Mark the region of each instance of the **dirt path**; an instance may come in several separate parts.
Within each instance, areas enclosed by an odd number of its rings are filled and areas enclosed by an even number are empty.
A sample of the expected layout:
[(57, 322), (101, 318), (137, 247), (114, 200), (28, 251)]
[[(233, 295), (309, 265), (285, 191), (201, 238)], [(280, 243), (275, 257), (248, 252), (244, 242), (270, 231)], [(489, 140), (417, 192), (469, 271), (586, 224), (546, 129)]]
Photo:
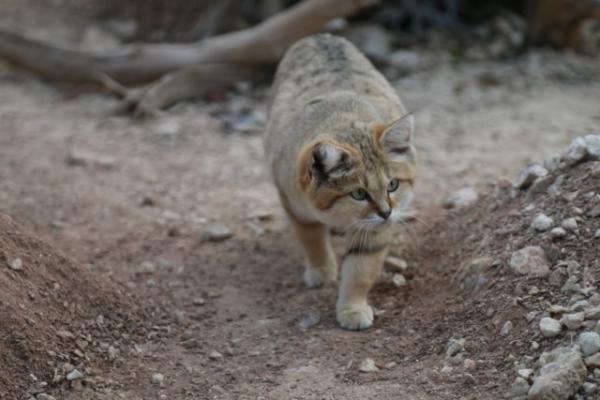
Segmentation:
[[(412, 236), (401, 235), (397, 251), (408, 259), (412, 277), (407, 288), (401, 290), (382, 280), (371, 299), (382, 313), (371, 330), (355, 334), (337, 328), (334, 314), (335, 288), (309, 291), (301, 286), (301, 256), (286, 225), (264, 167), (260, 134), (226, 134), (211, 109), (232, 107), (239, 97), (224, 105), (184, 105), (157, 120), (141, 122), (112, 114), (116, 102), (99, 95), (62, 92), (6, 69), (0, 75), (0, 209), (72, 257), (89, 264), (100, 274), (110, 275), (123, 282), (155, 311), (157, 332), (133, 349), (125, 349), (110, 371), (100, 371), (105, 385), (60, 394), (65, 398), (288, 399), (382, 399), (497, 398), (507, 378), (499, 375), (507, 366), (487, 362), (499, 350), (487, 341), (476, 372), (449, 379), (441, 371), (442, 348), (449, 338), (484, 332), (494, 336), (489, 327), (477, 327), (477, 319), (462, 309), (456, 288), (442, 265), (432, 265), (440, 246), (433, 243), (431, 253), (402, 252), (416, 246)], [(507, 63), (453, 64), (441, 61), (437, 67), (401, 79), (395, 84), (409, 109), (417, 110), (417, 143), (421, 158), (418, 208), (425, 225), (440, 210), (439, 203), (450, 191), (472, 184), (484, 187), (494, 175), (513, 177), (528, 161), (546, 158), (565, 146), (572, 137), (592, 132), (600, 123), (600, 84), (595, 76), (578, 76), (577, 68), (598, 60), (570, 59), (576, 70), (557, 55), (540, 53)], [(231, 227), (234, 237), (221, 243), (201, 243), (200, 232), (213, 221)], [(369, 374), (358, 373), (358, 364), (366, 357), (374, 358), (382, 370)], [(304, 332), (297, 323), (309, 313), (318, 314), (321, 322)], [(153, 372), (165, 374), (163, 386), (149, 384)], [(268, 220), (260, 221), (252, 217), (266, 210)], [(252, 103), (264, 112), (264, 99)], [(422, 228), (417, 224), (408, 231), (417, 232)]]

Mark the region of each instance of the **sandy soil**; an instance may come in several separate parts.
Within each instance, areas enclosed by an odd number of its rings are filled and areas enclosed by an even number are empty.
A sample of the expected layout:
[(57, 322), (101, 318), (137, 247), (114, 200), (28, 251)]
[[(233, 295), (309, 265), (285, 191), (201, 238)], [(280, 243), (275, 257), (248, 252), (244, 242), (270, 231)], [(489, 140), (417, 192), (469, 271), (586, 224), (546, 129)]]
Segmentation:
[[(456, 271), (455, 265), (444, 265), (443, 251), (453, 242), (422, 244), (419, 234), (429, 232), (447, 194), (469, 184), (485, 189), (495, 176), (513, 177), (532, 160), (541, 160), (559, 151), (575, 136), (597, 132), (600, 121), (600, 83), (592, 71), (598, 60), (538, 51), (515, 60), (457, 64), (446, 61), (393, 82), (408, 108), (416, 111), (417, 143), (421, 161), (417, 208), (421, 219), (400, 235), (394, 252), (409, 260), (409, 285), (399, 290), (382, 278), (371, 299), (381, 313), (372, 329), (358, 333), (338, 329), (334, 313), (335, 289), (307, 290), (301, 284), (301, 254), (288, 230), (264, 166), (260, 134), (225, 133), (221, 119), (247, 97), (250, 107), (265, 113), (265, 88), (254, 88), (247, 94), (232, 93), (223, 104), (198, 103), (179, 106), (159, 118), (140, 122), (114, 113), (117, 102), (103, 95), (56, 88), (7, 68), (0, 70), (0, 211), (99, 275), (123, 284), (153, 318), (154, 333), (135, 337), (134, 342), (119, 342), (121, 356), (94, 369), (97, 383), (71, 389), (64, 382), (51, 389), (57, 398), (74, 399), (262, 399), (383, 399), (498, 398), (510, 380), (508, 362), (498, 362), (498, 344), (509, 346), (508, 338), (496, 339), (497, 327), (481, 322), (482, 309), (465, 310), (459, 290), (449, 271)], [(448, 377), (441, 373), (444, 346), (451, 337), (466, 337), (480, 345), (470, 349), (479, 366), (476, 372)], [(232, 228), (233, 237), (221, 243), (201, 242), (201, 231), (214, 221)], [(381, 370), (370, 374), (358, 373), (358, 366), (365, 357), (374, 358)], [(319, 314), (321, 322), (305, 331), (297, 323), (309, 313)], [(163, 385), (151, 384), (150, 376), (157, 371), (165, 375)], [(49, 357), (47, 378), (62, 361)], [(211, 359), (213, 350), (224, 357)]]

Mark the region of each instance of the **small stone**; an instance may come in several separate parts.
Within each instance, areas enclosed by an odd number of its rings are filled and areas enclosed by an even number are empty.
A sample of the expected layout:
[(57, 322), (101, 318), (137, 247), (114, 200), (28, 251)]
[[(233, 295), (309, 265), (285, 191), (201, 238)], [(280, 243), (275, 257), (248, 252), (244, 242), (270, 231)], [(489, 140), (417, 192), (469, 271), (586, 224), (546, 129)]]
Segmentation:
[(585, 135), (584, 140), (586, 145), (588, 160), (595, 161), (600, 160), (600, 135)]
[(533, 164), (529, 166), (519, 175), (514, 184), (514, 187), (518, 189), (526, 189), (532, 185), (534, 181), (541, 177), (545, 176), (549, 173), (547, 169), (538, 164)]
[(320, 322), (320, 318), (319, 314), (313, 313), (309, 313), (301, 318), (299, 322), (299, 325), (302, 330), (306, 330), (316, 325)]
[(385, 261), (385, 265), (386, 269), (396, 272), (403, 272), (407, 270), (408, 266), (406, 261), (400, 258), (392, 256), (388, 256)]
[(174, 136), (180, 132), (180, 125), (177, 119), (173, 118), (171, 118), (160, 121), (156, 127), (156, 133), (163, 136)]
[(402, 274), (398, 273), (397, 273), (393, 275), (392, 279), (392, 283), (397, 287), (403, 287), (407, 285), (407, 282), (405, 278)]
[(583, 385), (583, 390), (585, 394), (589, 395), (593, 394), (597, 392), (598, 386), (596, 383), (590, 382), (585, 382)]
[(585, 319), (590, 320), (599, 320), (600, 318), (600, 306), (595, 306), (597, 307), (591, 307), (586, 309), (585, 312)]
[(534, 351), (539, 349), (540, 347), (539, 343), (535, 341), (531, 341), (530, 347), (532, 351), (533, 349)]
[(447, 358), (453, 357), (459, 353), (463, 352), (466, 341), (467, 340), (463, 338), (457, 339), (451, 338), (448, 342), (445, 349), (445, 354)]
[(40, 393), (34, 398), (37, 400), (56, 400), (55, 397), (52, 396), (45, 393)]
[(519, 369), (517, 372), (518, 376), (522, 377), (523, 379), (528, 380), (532, 377), (534, 372), (533, 369), (530, 369), (526, 368), (524, 369)]
[(528, 294), (534, 296), (540, 293), (540, 289), (536, 286), (532, 286), (529, 291)]
[(592, 355), (596, 353), (600, 350), (600, 335), (595, 332), (582, 332), (578, 338), (578, 342), (581, 348), (582, 353), (586, 356)]
[(580, 137), (576, 137), (571, 143), (565, 151), (563, 152), (562, 157), (563, 161), (569, 166), (573, 166), (585, 160), (587, 153), (587, 148), (585, 140)]
[(449, 208), (461, 208), (466, 207), (474, 203), (478, 200), (479, 196), (477, 191), (472, 187), (466, 187), (459, 190), (450, 195), (444, 202), (444, 207)]
[(561, 223), (562, 228), (566, 229), (567, 230), (572, 230), (570, 231), (576, 230), (578, 226), (577, 222), (575, 218), (566, 218), (568, 219), (564, 219)]
[(392, 361), (390, 362), (389, 362), (385, 364), (385, 368), (389, 370), (395, 368), (397, 365), (397, 363), (393, 361)]
[(213, 224), (206, 227), (201, 234), (201, 241), (219, 242), (223, 241), (233, 236), (232, 232), (227, 226), (220, 224)]
[(65, 340), (74, 339), (74, 335), (70, 331), (64, 330), (61, 330), (57, 331), (57, 336)]
[(541, 332), (544, 337), (554, 337), (561, 333), (561, 326), (560, 322), (555, 319), (549, 317), (545, 317), (540, 320), (539, 327)]
[(529, 383), (525, 379), (521, 377), (517, 377), (513, 383), (511, 387), (510, 393), (511, 397), (521, 397), (527, 395), (528, 391), (529, 391), (530, 387)]
[(22, 270), (23, 266), (23, 263), (21, 259), (19, 258), (15, 258), (17, 259), (8, 260), (7, 263), (9, 268), (16, 271)]
[(550, 232), (550, 237), (555, 240), (563, 238), (567, 235), (567, 232), (561, 227), (555, 227), (557, 228), (553, 228)]
[(468, 371), (472, 371), (476, 369), (477, 366), (476, 361), (466, 358), (463, 363), (463, 368)]
[(581, 286), (577, 283), (579, 279), (576, 275), (571, 275), (564, 284), (561, 289), (561, 292), (570, 293), (579, 293), (581, 290)]
[(596, 368), (600, 367), (600, 353), (598, 352), (590, 356), (586, 357), (584, 361), (587, 366), (591, 368)]
[(583, 362), (579, 349), (575, 346), (573, 347), (561, 347), (554, 349), (553, 352), (541, 354), (539, 361), (542, 365), (528, 393), (528, 400), (534, 400), (567, 399), (575, 395), (585, 380), (587, 374), (587, 370)]
[(221, 360), (223, 357), (224, 356), (220, 353), (216, 351), (212, 351), (209, 355), (209, 358), (212, 360)]
[(193, 301), (193, 305), (197, 306), (201, 306), (205, 304), (205, 300), (202, 298), (195, 298)]
[(599, 204), (595, 206), (589, 211), (588, 215), (593, 218), (600, 216), (600, 204)]
[(500, 335), (503, 336), (507, 336), (509, 335), (513, 325), (511, 321), (506, 321), (502, 327), (500, 331)]
[(527, 275), (533, 277), (544, 277), (549, 275), (550, 271), (544, 250), (538, 246), (529, 246), (514, 252), (511, 257), (510, 262), (510, 267), (516, 272), (523, 275)]
[(359, 367), (359, 371), (364, 373), (368, 373), (378, 371), (378, 367), (376, 365), (374, 360), (370, 358), (365, 358), (361, 363)]
[(594, 235), (594, 238), (600, 238), (600, 229), (597, 229)]
[(453, 372), (453, 368), (451, 366), (445, 365), (445, 367), (444, 365), (440, 371), (443, 375), (449, 375)]
[(78, 149), (71, 149), (68, 154), (66, 160), (66, 164), (70, 166), (79, 167), (94, 167), (99, 169), (108, 170), (115, 168), (115, 161), (112, 157), (96, 154), (95, 154)]
[(571, 330), (575, 330), (581, 327), (583, 322), (585, 318), (585, 316), (584, 312), (578, 312), (576, 313), (564, 314), (560, 321), (566, 327)]
[(66, 378), (68, 381), (72, 381), (76, 380), (81, 379), (84, 377), (83, 373), (76, 369), (74, 369), (66, 375)]
[(574, 303), (573, 304), (570, 308), (571, 311), (583, 311), (591, 306), (587, 300), (579, 300)]
[(549, 229), (553, 226), (554, 222), (554, 220), (543, 213), (541, 213), (536, 215), (531, 224), (531, 227), (535, 230), (541, 232), (545, 231)]
[(108, 351), (107, 349), (109, 360), (112, 361), (113, 361), (118, 357), (119, 351), (118, 349), (111, 345), (110, 347), (109, 345)]
[(160, 373), (153, 373), (151, 377), (151, 383), (155, 385), (162, 385), (164, 381), (164, 375)]

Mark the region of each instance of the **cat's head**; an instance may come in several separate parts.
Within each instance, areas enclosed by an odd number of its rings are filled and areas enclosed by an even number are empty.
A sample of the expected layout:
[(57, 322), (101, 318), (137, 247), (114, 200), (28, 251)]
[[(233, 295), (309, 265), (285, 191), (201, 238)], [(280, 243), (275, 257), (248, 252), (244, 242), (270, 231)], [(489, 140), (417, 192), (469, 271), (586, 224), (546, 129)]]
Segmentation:
[(388, 125), (368, 124), (356, 121), (341, 134), (324, 134), (308, 145), (301, 152), (298, 160), (299, 182), (301, 189), (307, 196), (323, 221), (329, 225), (342, 228), (376, 229), (388, 223), (400, 220), (408, 207), (412, 197), (416, 165), (416, 153), (411, 141), (414, 128), (414, 117), (410, 114)]

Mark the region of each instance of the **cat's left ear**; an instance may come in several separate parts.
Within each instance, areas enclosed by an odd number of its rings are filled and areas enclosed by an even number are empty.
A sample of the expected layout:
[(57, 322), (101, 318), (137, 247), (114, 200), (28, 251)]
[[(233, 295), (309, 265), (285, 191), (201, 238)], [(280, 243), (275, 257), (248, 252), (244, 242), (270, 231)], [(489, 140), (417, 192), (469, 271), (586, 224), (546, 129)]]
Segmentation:
[(399, 161), (410, 161), (412, 153), (412, 138), (414, 130), (414, 117), (412, 114), (408, 114), (388, 125), (378, 132), (378, 139), (384, 150), (392, 160)]

